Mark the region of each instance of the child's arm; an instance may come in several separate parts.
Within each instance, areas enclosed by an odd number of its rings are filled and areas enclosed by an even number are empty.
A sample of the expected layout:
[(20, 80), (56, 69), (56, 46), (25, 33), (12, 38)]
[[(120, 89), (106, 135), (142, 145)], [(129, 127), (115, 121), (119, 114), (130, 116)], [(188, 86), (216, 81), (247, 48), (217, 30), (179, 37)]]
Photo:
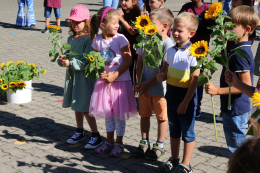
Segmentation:
[(188, 105), (196, 90), (198, 85), (198, 77), (200, 73), (200, 69), (198, 69), (194, 71), (191, 76), (191, 81), (188, 88), (187, 92), (183, 100), (180, 104), (177, 110), (177, 113), (180, 114), (185, 114), (188, 107)]
[(124, 61), (120, 66), (117, 71), (116, 71), (112, 74), (106, 74), (106, 78), (105, 76), (104, 78), (107, 83), (111, 83), (112, 82), (127, 70), (131, 66), (132, 62), (132, 57), (130, 49), (130, 45), (127, 45), (122, 48), (121, 49), (122, 54), (124, 59)]
[[(205, 90), (207, 94), (214, 95), (228, 95), (229, 93), (229, 89), (228, 87), (220, 88), (216, 87), (214, 84), (210, 83), (211, 84), (207, 83), (205, 85)], [(245, 72), (239, 72), (237, 73), (239, 78), (241, 81), (242, 82), (248, 85), (252, 85), (250, 73), (249, 71)], [(232, 86), (231, 89), (231, 94), (241, 94), (242, 92), (238, 89)]]
[(250, 97), (252, 97), (255, 91), (255, 87), (250, 86), (246, 84), (239, 80), (236, 74), (230, 71), (228, 72), (230, 73), (226, 72), (225, 73), (225, 79), (226, 83), (230, 83), (231, 85), (232, 86), (238, 89), (243, 93)]
[(158, 73), (156, 76), (157, 81), (160, 83), (161, 83), (167, 79), (168, 67), (168, 66), (167, 62), (163, 62), (163, 68), (161, 69), (161, 73)]
[(121, 22), (129, 33), (132, 35), (135, 35), (137, 32), (137, 30), (133, 29), (134, 28), (130, 25), (128, 23), (124, 18), (124, 14), (121, 8), (119, 8), (119, 18)]

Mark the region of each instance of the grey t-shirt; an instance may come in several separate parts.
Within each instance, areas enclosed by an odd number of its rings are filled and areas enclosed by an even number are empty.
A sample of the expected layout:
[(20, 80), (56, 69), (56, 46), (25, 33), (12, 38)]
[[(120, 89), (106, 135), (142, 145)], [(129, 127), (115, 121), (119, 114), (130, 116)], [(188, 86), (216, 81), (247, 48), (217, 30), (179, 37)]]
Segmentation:
[[(144, 68), (143, 73), (142, 82), (148, 81), (149, 80), (158, 73), (158, 69), (157, 67), (155, 68), (149, 66), (145, 64), (144, 63)], [(168, 36), (167, 38), (160, 42), (163, 47), (163, 58), (161, 63), (160, 64), (160, 68), (162, 68), (162, 62), (166, 62), (167, 58), (167, 50), (172, 47), (174, 46), (174, 44), (170, 38)], [(163, 97), (162, 88), (162, 87), (161, 83), (160, 83), (156, 81), (156, 82), (151, 85), (147, 91), (146, 94), (149, 94), (157, 96)], [(140, 48), (135, 52), (139, 55), (143, 57), (143, 64), (144, 62), (144, 50)], [(164, 96), (166, 92), (166, 81), (164, 81), (162, 82), (164, 90)]]

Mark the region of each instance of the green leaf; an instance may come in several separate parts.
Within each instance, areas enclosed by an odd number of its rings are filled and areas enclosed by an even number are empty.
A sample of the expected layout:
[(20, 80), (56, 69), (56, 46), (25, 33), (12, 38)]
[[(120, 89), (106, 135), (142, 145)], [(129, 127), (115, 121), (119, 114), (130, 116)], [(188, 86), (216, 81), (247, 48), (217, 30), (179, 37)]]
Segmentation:
[(59, 55), (58, 51), (57, 54), (56, 52), (52, 60), (51, 61), (51, 62), (55, 62)]
[(92, 72), (94, 70), (95, 66), (95, 64), (94, 63), (90, 63), (89, 66), (89, 71)]
[(141, 48), (143, 47), (143, 44), (141, 43), (137, 43), (139, 44), (134, 44), (133, 47), (134, 50), (138, 50), (136, 49)]
[[(199, 86), (201, 86), (205, 84), (206, 83), (208, 83), (208, 79), (207, 78), (204, 74), (205, 73), (200, 73), (198, 80)], [(209, 81), (211, 78), (211, 76), (209, 76)]]
[(228, 61), (224, 54), (225, 53), (221, 53), (221, 55), (219, 56), (215, 56), (214, 58), (215, 62), (223, 66), (225, 66), (226, 65)]
[(211, 69), (215, 70), (216, 72), (218, 70), (217, 65), (215, 60), (210, 60), (212, 61), (209, 61), (208, 65), (210, 65)]
[(208, 29), (213, 30), (219, 29), (219, 25), (214, 25), (210, 27), (208, 27)]
[(141, 36), (143, 35), (138, 35), (136, 39), (138, 43), (142, 42), (142, 40), (145, 39)]
[(199, 67), (201, 66), (194, 66), (196, 67), (191, 67), (190, 72), (190, 74), (193, 74), (194, 71), (201, 68)]
[(221, 31), (220, 30), (216, 30), (212, 32), (211, 35), (212, 38), (216, 36), (216, 37), (221, 36)]
[(95, 69), (94, 71), (93, 69), (93, 71), (86, 73), (85, 72), (85, 77), (92, 79), (97, 79), (98, 78), (98, 74)]
[(99, 74), (105, 71), (105, 67), (103, 66), (101, 66), (98, 70), (98, 74)]
[(155, 59), (153, 54), (148, 54), (147, 56), (147, 53), (144, 57), (144, 60), (147, 65), (151, 67), (155, 68), (155, 63), (154, 59)]
[(242, 58), (247, 59), (251, 61), (250, 57), (245, 50), (241, 49), (235, 49), (234, 51), (234, 55), (235, 54)]
[(66, 50), (70, 50), (71, 48), (70, 44), (66, 43), (64, 43), (62, 47)]
[(231, 28), (235, 26), (233, 25), (236, 25), (231, 22), (225, 22), (223, 27), (226, 28), (226, 27), (230, 27)]
[(256, 119), (260, 114), (260, 109), (257, 109), (251, 116), (251, 118)]
[(253, 128), (255, 127), (251, 126), (248, 131), (246, 135), (249, 135), (254, 136), (254, 129)]

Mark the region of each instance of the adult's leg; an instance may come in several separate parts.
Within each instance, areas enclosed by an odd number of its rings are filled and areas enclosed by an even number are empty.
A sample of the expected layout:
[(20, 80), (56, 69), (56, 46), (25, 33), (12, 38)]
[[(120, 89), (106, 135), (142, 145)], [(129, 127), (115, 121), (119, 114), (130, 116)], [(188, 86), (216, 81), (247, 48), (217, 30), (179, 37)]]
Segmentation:
[(25, 26), (25, 14), (24, 10), (25, 4), (25, 0), (17, 0), (18, 4), (18, 12), (16, 21), (16, 25), (19, 26)]
[(111, 7), (114, 7), (112, 8), (117, 9), (119, 2), (119, 0), (112, 0), (112, 4)]
[(107, 6), (111, 7), (112, 3), (112, 0), (103, 0), (103, 6)]
[(26, 0), (27, 8), (26, 23), (26, 24), (28, 27), (32, 25), (35, 25), (36, 23), (34, 11), (33, 9), (34, 7), (33, 1), (34, 2), (33, 0)]

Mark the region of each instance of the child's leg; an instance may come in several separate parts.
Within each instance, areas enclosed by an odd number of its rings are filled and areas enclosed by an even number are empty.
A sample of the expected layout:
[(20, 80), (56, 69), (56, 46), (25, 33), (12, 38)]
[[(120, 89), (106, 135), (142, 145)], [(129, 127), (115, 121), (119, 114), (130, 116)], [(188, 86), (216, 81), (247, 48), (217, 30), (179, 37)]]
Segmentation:
[(82, 112), (79, 112), (75, 111), (75, 118), (76, 120), (77, 128), (79, 128), (83, 129), (83, 121), (84, 117)]
[(167, 120), (158, 120), (158, 136), (157, 141), (162, 142), (165, 140), (166, 135), (168, 128), (168, 124)]
[(144, 140), (148, 140), (149, 143), (149, 137), (150, 123), (150, 117), (141, 117), (140, 121), (141, 135), (143, 140), (146, 139)]
[(56, 22), (57, 26), (60, 26), (60, 19), (61, 15), (60, 12), (60, 8), (54, 8), (55, 18), (56, 16)]
[(51, 14), (52, 8), (53, 7), (45, 7), (44, 10), (45, 23), (46, 27), (49, 25), (50, 21)]
[(123, 144), (123, 136), (125, 133), (126, 122), (123, 120), (121, 120), (115, 119), (115, 127), (117, 136), (116, 141), (116, 143), (121, 144)]
[(195, 144), (195, 141), (188, 143), (184, 142), (184, 146), (183, 157), (182, 162), (183, 164), (188, 166), (190, 163), (190, 162), (194, 148)]
[(107, 137), (107, 141), (110, 143), (114, 143), (114, 136), (115, 124), (115, 120), (112, 116), (111, 118), (106, 118), (105, 121), (106, 125)]
[(85, 117), (87, 120), (89, 125), (92, 132), (93, 133), (98, 133), (98, 130), (95, 117), (90, 117), (88, 112), (84, 112)]
[(171, 146), (171, 154), (172, 158), (176, 160), (179, 159), (179, 154), (180, 146), (181, 138), (172, 138), (171, 136), (170, 140)]

